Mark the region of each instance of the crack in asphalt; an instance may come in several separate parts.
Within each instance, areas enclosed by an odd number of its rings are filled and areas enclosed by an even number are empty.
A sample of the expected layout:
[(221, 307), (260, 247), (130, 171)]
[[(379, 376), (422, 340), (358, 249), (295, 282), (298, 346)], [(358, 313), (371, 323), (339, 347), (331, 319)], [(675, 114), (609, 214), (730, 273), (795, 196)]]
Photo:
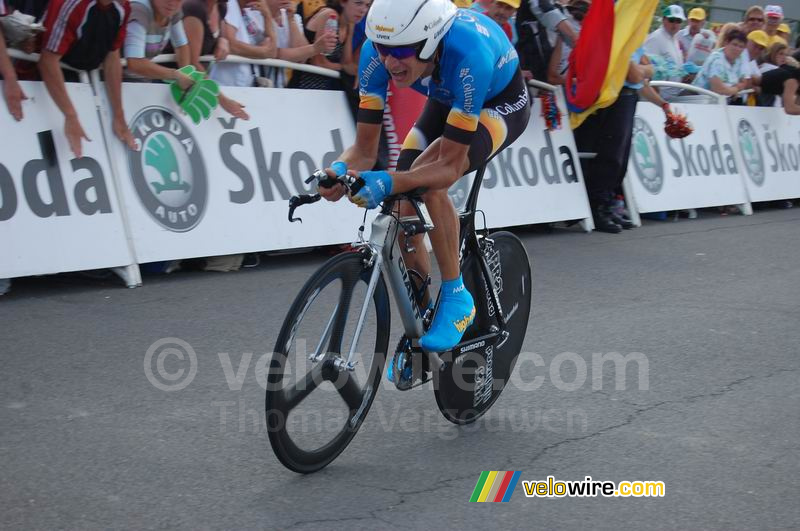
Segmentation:
[[(624, 421), (618, 424), (606, 427), (587, 435), (565, 439), (545, 447), (530, 460), (529, 464), (538, 460), (547, 452), (565, 444), (587, 440), (630, 425), (640, 416), (652, 410), (668, 405), (687, 403), (694, 403), (706, 398), (715, 398), (734, 391), (736, 387), (750, 380), (765, 380), (784, 373), (797, 372), (797, 369), (781, 369), (762, 376), (756, 376), (750, 375), (733, 381), (712, 392), (685, 397), (675, 400), (667, 400), (646, 406), (642, 406), (630, 403), (620, 398), (619, 402), (636, 409)], [(611, 397), (606, 391), (597, 391), (595, 393)]]
[[(623, 399), (617, 399), (624, 405), (635, 409), (623, 422), (603, 428), (587, 435), (562, 440), (542, 448), (532, 459), (526, 462), (528, 466), (543, 457), (546, 453), (563, 445), (594, 438), (630, 425), (645, 413), (667, 405), (695, 403), (703, 399), (720, 397), (734, 391), (739, 386), (753, 380), (766, 380), (785, 373), (797, 372), (799, 369), (781, 369), (762, 376), (749, 375), (732, 381), (711, 392), (689, 396), (674, 400), (666, 400), (645, 406), (628, 402)], [(392, 527), (410, 528), (398, 519), (386, 519), (381, 513), (407, 503), (409, 498), (434, 492), (439, 492), (450, 484), (468, 479), (475, 479), (475, 474), (471, 473), (437, 480), (429, 487), (411, 490), (404, 490), (400, 487), (392, 487), (384, 485), (363, 484), (366, 488), (384, 491), (396, 495), (397, 499), (378, 508), (370, 510), (366, 515), (357, 515), (341, 518), (321, 518), (295, 521), (283, 529), (297, 529), (306, 525), (364, 521), (377, 521)], [(506, 457), (499, 469), (516, 469), (513, 457)], [(591, 393), (611, 397), (611, 393), (601, 390)]]

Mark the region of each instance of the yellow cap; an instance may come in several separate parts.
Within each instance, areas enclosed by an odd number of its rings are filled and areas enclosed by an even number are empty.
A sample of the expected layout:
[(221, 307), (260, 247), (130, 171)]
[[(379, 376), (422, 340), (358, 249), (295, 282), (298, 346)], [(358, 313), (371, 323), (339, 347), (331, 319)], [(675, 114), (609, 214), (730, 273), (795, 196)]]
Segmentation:
[(770, 45), (770, 39), (768, 35), (764, 31), (760, 30), (754, 30), (747, 35), (748, 40), (766, 48)]
[(770, 40), (770, 46), (774, 45), (775, 44), (780, 43), (785, 45), (788, 46), (788, 42), (783, 38), (777, 35), (774, 35)]
[(702, 8), (697, 7), (690, 10), (688, 17), (688, 19), (693, 20), (706, 20), (706, 11)]
[(497, 0), (510, 6), (514, 8), (515, 9), (519, 9), (520, 5), (520, 0)]
[(777, 31), (789, 34), (791, 33), (791, 30), (788, 24), (784, 23), (782, 23), (778, 26)]

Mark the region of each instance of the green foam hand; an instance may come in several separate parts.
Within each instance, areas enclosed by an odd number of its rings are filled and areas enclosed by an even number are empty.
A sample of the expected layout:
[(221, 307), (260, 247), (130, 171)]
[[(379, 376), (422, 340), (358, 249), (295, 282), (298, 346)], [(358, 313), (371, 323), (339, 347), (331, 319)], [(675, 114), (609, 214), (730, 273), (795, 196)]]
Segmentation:
[(177, 82), (172, 81), (170, 89), (173, 98), (181, 109), (187, 114), (196, 125), (211, 116), (212, 112), (219, 104), (219, 86), (215, 81), (205, 78), (205, 74), (196, 70), (193, 65), (188, 65), (178, 70), (193, 79), (194, 83), (187, 91), (183, 91)]

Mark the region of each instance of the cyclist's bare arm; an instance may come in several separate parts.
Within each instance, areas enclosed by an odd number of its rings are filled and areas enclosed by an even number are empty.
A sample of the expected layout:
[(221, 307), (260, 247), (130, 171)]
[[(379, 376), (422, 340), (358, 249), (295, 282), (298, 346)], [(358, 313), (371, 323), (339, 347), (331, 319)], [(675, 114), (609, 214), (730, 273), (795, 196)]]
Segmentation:
[[(345, 150), (339, 159), (347, 164), (348, 169), (359, 171), (372, 169), (376, 161), (382, 124), (370, 124), (358, 122), (357, 124), (356, 139), (354, 144)], [(337, 201), (346, 194), (343, 186), (339, 185), (331, 188), (320, 187), (319, 192), (322, 197), (330, 201)], [(326, 171), (330, 177), (336, 177), (335, 173), (330, 169), (326, 168)]]
[(420, 157), (423, 161), (414, 165), (411, 170), (403, 172), (392, 172), (393, 186), (392, 190), (394, 194), (407, 192), (419, 187), (423, 187), (432, 190), (449, 188), (469, 167), (468, 155), (469, 145), (453, 141), (446, 138), (441, 137), (430, 145)]

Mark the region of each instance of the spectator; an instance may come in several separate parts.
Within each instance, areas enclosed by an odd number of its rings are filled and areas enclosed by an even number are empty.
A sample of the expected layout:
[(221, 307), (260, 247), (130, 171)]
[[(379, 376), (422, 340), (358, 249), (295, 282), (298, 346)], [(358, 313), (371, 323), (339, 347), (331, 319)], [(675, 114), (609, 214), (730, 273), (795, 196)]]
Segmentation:
[(779, 67), (785, 64), (789, 49), (787, 44), (782, 42), (776, 42), (769, 47), (766, 53), (764, 62), (760, 66), (760, 72), (761, 74)]
[(680, 48), (683, 54), (683, 60), (688, 61), (687, 57), (691, 48), (692, 42), (696, 36), (703, 33), (705, 38), (710, 38), (713, 32), (703, 29), (706, 21), (706, 13), (704, 9), (700, 8), (694, 8), (689, 12), (688, 21), (688, 26), (680, 30), (677, 35)]
[(757, 85), (760, 76), (759, 61), (770, 43), (770, 39), (764, 31), (760, 30), (756, 30), (747, 35), (747, 42), (746, 47), (742, 54), (742, 57), (745, 68), (745, 75), (752, 80), (753, 84)]
[[(559, 33), (551, 32), (555, 38), (555, 43), (553, 47), (553, 51), (548, 64), (546, 81), (551, 84), (556, 85), (564, 85), (566, 81), (565, 77), (568, 69), (568, 60), (573, 48)], [(573, 29), (576, 35), (580, 33), (582, 22), (591, 4), (591, 0), (573, 0), (566, 6), (567, 14), (567, 22)]]
[[(782, 42), (776, 42), (770, 46), (765, 55), (764, 61), (760, 66), (760, 72), (763, 78), (763, 74), (786, 64), (788, 46)], [(781, 106), (780, 96), (771, 94), (765, 94), (761, 90), (757, 97), (757, 105), (762, 106), (770, 107), (777, 106)]]
[[(302, 63), (315, 56), (325, 53), (330, 53), (335, 49), (337, 42), (337, 36), (326, 32), (320, 32), (312, 46), (304, 36), (304, 28), (301, 16), (296, 14), (294, 5), (291, 0), (266, 0), (271, 12), (271, 16), (277, 41), (277, 58), (291, 62)], [(283, 88), (286, 84), (284, 68), (271, 68), (268, 76), (272, 79), (274, 86)]]
[[(525, 78), (529, 80), (533, 78), (541, 80), (548, 79), (548, 71), (557, 36), (571, 48), (577, 39), (578, 32), (566, 11), (561, 5), (550, 0), (523, 0), (520, 4), (514, 24), (518, 38), (515, 47), (518, 53), (522, 72)], [(589, 5), (584, 0), (583, 4)]]
[[(685, 28), (679, 32), (679, 41), (681, 44), (681, 48), (684, 53), (685, 70), (696, 70), (692, 66), (700, 67), (715, 48), (716, 36), (713, 31), (702, 28), (705, 23), (706, 12), (700, 8), (695, 8), (690, 13), (689, 28)], [(688, 47), (684, 48), (686, 42), (681, 40), (684, 33), (690, 34), (692, 24), (697, 25), (702, 15), (702, 20), (696, 33), (688, 41)], [(691, 82), (686, 79), (685, 82)]]
[(797, 100), (800, 95), (800, 68), (797, 68), (797, 63), (793, 61), (794, 66), (785, 64), (775, 69), (766, 72), (762, 75), (761, 82), (761, 88), (762, 94), (767, 95), (781, 96), (783, 101), (783, 107), (786, 113), (790, 115), (800, 115), (800, 101)]
[(510, 22), (516, 14), (520, 4), (520, 0), (494, 0), (489, 5), (485, 13), (490, 18), (496, 22), (503, 30), (512, 44), (516, 41), (513, 24)]
[(761, 6), (755, 5), (748, 9), (745, 13), (743, 21), (740, 25), (739, 29), (743, 31), (746, 35), (755, 30), (764, 30), (765, 18), (764, 10)]
[[(18, 82), (16, 72), (6, 50), (5, 40), (1, 27), (0, 30), (0, 76), (3, 80), (3, 88), (4, 96), (9, 112), (15, 120), (20, 121), (23, 117), (22, 105), (21, 101), (27, 99)], [(0, 278), (0, 296), (5, 295), (11, 289), (11, 280)], [(0, 17), (7, 15), (5, 3), (4, 2), (0, 0)]]
[(82, 139), (89, 140), (81, 125), (78, 114), (67, 92), (61, 62), (76, 69), (87, 71), (96, 69), (102, 64), (109, 99), (112, 109), (112, 128), (116, 136), (131, 149), (135, 149), (134, 139), (126, 124), (121, 95), (122, 71), (120, 59), (120, 49), (125, 41), (126, 27), (130, 14), (130, 5), (126, 2), (115, 0), (51, 0), (44, 17), (45, 32), (42, 41), (42, 53), (38, 64), (42, 79), (51, 97), (65, 117), (64, 134), (75, 157), (82, 157)]
[[(330, 17), (338, 20), (338, 36), (336, 48), (327, 56), (315, 56), (309, 62), (314, 65), (333, 70), (344, 71), (352, 74), (356, 72), (358, 66), (355, 61), (352, 44), (355, 27), (365, 16), (369, 7), (367, 0), (328, 0), (327, 6), (321, 9), (311, 17), (306, 25), (305, 33), (308, 41), (316, 41), (317, 34), (325, 31), (325, 26)], [(296, 88), (330, 90), (340, 90), (344, 87), (341, 81), (333, 78), (301, 71), (294, 71), (289, 87)]]
[(779, 27), (783, 19), (783, 8), (779, 5), (768, 5), (765, 7), (766, 23), (764, 30), (770, 37), (776, 35)]
[[(631, 57), (626, 81), (617, 98), (610, 106), (599, 110), (590, 116), (574, 131), (576, 144), (580, 152), (597, 153), (593, 159), (581, 159), (589, 199), (596, 230), (615, 234), (634, 227), (632, 221), (614, 211), (614, 195), (624, 179), (630, 155), (633, 126), (638, 98), (638, 91), (645, 88), (645, 80), (653, 76), (653, 69), (644, 53), (644, 49), (640, 48)], [(648, 87), (649, 92), (643, 93), (644, 97), (667, 109), (668, 105), (652, 88)]]
[[(241, 0), (229, 0), (223, 26), (223, 35), (229, 40), (231, 53), (240, 56), (252, 59), (268, 59), (277, 57), (277, 42), (271, 17), (271, 12), (264, 0), (259, 1)], [(210, 77), (225, 86), (251, 87), (256, 85), (259, 69), (249, 64), (224, 63), (216, 65)]]
[[(3, 93), (8, 110), (15, 120), (19, 121), (23, 119), (22, 101), (27, 99), (19, 84), (14, 66), (6, 50), (5, 39), (3, 35), (2, 28), (0, 28), (0, 76), (3, 80)], [(0, 0), (0, 16), (4, 16), (8, 14), (3, 0)]]
[(171, 40), (180, 67), (190, 64), (190, 52), (182, 21), (182, 15), (180, 9), (180, 0), (130, 0), (131, 13), (125, 36), (124, 53), (127, 60), (127, 75), (134, 80), (150, 79), (157, 80), (175, 80), (182, 90), (187, 90), (194, 83), (191, 78), (175, 69), (154, 63), (150, 60), (161, 53)]
[(716, 49), (722, 48), (725, 44), (727, 42), (729, 33), (735, 29), (739, 29), (747, 35), (750, 32), (746, 32), (743, 30), (741, 30), (740, 25), (733, 23), (727, 23), (722, 26), (720, 30), (715, 48)]
[[(213, 55), (216, 61), (222, 61), (229, 55), (229, 41), (220, 33), (227, 9), (227, 2), (215, 0), (185, 0), (182, 5), (184, 30), (188, 41), (190, 62), (198, 71), (205, 72), (207, 68), (200, 61), (200, 57), (206, 55)], [(241, 119), (248, 120), (249, 116), (240, 103), (227, 97), (224, 93), (220, 92), (219, 97), (219, 105), (230, 114)]]
[(776, 35), (784, 40), (787, 44), (790, 42), (791, 34), (791, 30), (788, 24), (782, 22), (778, 27), (776, 31)]
[[(645, 52), (650, 56), (656, 57), (664, 66), (664, 70), (669, 73), (666, 80), (679, 82), (683, 80), (682, 67), (684, 62), (677, 35), (682, 23), (687, 19), (681, 6), (674, 4), (666, 7), (662, 14), (662, 26), (650, 34), (647, 38), (644, 45)], [(662, 88), (661, 93), (662, 97), (669, 100), (678, 95), (681, 89), (671, 88)]]
[(747, 38), (741, 30), (734, 29), (727, 33), (727, 40), (722, 48), (717, 49), (712, 53), (704, 64), (693, 85), (710, 90), (722, 95), (734, 97), (749, 85), (746, 79), (742, 54), (746, 46)]
[(574, 46), (575, 41), (577, 40), (578, 34), (569, 22), (567, 17), (558, 1), (548, 0), (525, 0), (520, 5), (520, 9), (518, 19), (522, 19), (516, 22), (518, 33), (520, 25), (528, 23), (532, 20), (538, 21), (550, 32), (557, 32), (570, 46)]

